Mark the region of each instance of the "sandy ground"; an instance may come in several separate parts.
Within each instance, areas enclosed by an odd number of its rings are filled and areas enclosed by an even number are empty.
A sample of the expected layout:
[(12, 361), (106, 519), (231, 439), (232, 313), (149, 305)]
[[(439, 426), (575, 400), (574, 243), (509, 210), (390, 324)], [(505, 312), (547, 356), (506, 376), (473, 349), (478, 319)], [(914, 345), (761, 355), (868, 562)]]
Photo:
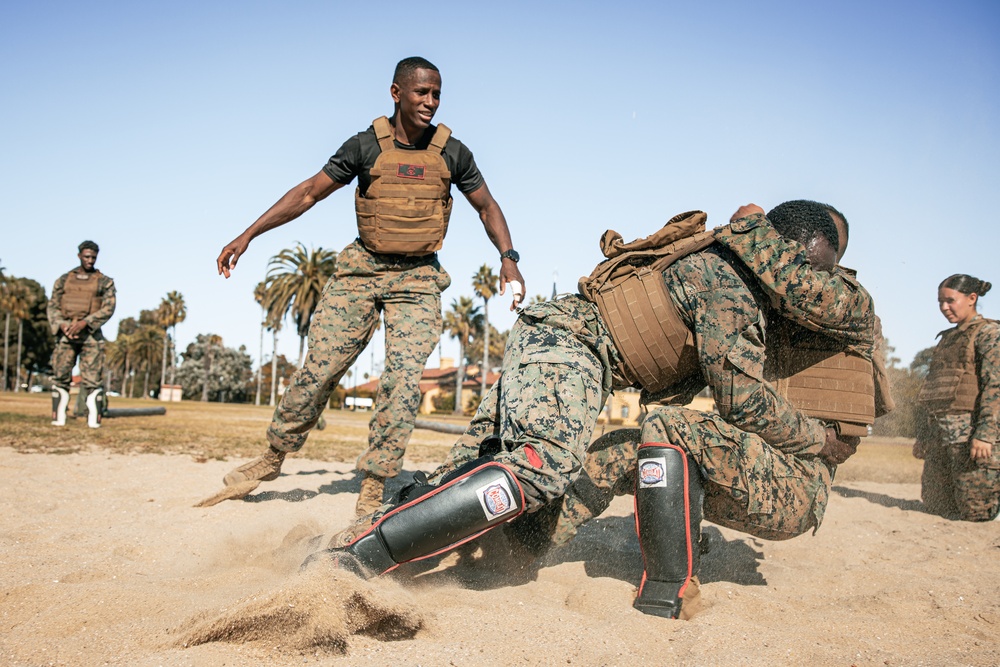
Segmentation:
[(604, 516), (588, 525), (570, 548), (549, 555), (540, 566), (510, 573), (502, 560), (443, 558), (369, 583), (322, 567), (300, 571), (299, 565), (311, 549), (308, 538), (344, 527), (352, 513), (359, 483), (348, 465), (291, 458), (279, 480), (262, 485), (249, 499), (197, 509), (192, 505), (216, 490), (233, 463), (160, 455), (113, 455), (101, 450), (67, 455), (22, 454), (0, 447), (0, 645), (0, 665), (632, 665), (636, 664), (745, 665), (1000, 665), (1000, 522), (973, 524), (952, 522), (921, 512), (917, 485), (838, 482), (820, 532), (785, 542), (767, 542), (708, 525), (712, 551), (703, 558), (702, 595), (707, 607), (692, 621), (671, 621), (643, 615), (630, 607), (642, 566), (627, 498), (620, 499)]

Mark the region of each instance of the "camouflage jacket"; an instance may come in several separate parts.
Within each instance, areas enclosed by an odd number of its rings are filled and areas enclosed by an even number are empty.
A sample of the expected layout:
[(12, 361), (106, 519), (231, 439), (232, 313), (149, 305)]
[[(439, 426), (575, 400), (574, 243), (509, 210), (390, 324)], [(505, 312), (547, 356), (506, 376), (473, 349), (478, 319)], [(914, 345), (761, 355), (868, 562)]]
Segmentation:
[[(101, 305), (99, 309), (84, 318), (90, 332), (95, 333), (99, 332), (102, 326), (108, 322), (113, 315), (116, 307), (116, 289), (113, 279), (102, 274), (99, 281), (97, 295), (101, 300)], [(57, 278), (47, 305), (47, 315), (53, 335), (58, 335), (62, 325), (71, 323), (68, 319), (63, 316), (61, 307), (66, 279), (76, 268)]]
[(875, 340), (875, 317), (871, 297), (847, 271), (822, 272), (814, 270), (807, 262), (803, 246), (780, 236), (762, 216), (750, 216), (719, 230), (720, 244), (679, 260), (663, 273), (667, 287), (684, 323), (694, 332), (703, 382), (711, 389), (719, 415), (739, 429), (757, 434), (771, 445), (787, 453), (800, 455), (817, 454), (826, 442), (825, 424), (795, 409), (764, 376), (767, 353), (767, 319), (781, 316), (810, 329), (840, 339), (871, 359)]
[(716, 241), (735, 254), (758, 277), (757, 284), (765, 293), (776, 312), (810, 330), (826, 334), (843, 341), (870, 360), (876, 344), (876, 329), (874, 303), (870, 295), (858, 282), (853, 271), (843, 269), (827, 272), (814, 270), (807, 260), (805, 248), (801, 244), (783, 237), (774, 229), (763, 215), (755, 214), (738, 220), (716, 231)]

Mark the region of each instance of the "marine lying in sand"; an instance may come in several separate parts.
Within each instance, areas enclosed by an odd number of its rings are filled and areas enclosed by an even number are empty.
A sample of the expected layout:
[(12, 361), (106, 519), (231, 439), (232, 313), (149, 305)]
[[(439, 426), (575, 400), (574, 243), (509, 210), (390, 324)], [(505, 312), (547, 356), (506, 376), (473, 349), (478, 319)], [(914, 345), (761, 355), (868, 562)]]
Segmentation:
[[(806, 200), (782, 203), (766, 215), (755, 204), (739, 208), (728, 225), (707, 233), (701, 211), (678, 215), (655, 235), (625, 245), (617, 234), (606, 234), (602, 246), (608, 259), (581, 283), (581, 292), (523, 310), (508, 339), (501, 380), (487, 394), (467, 430), (439, 469), (401, 490), (394, 500), (335, 536), (329, 547), (306, 561), (329, 558), (364, 577), (378, 576), (408, 562), (440, 554), (521, 516), (528, 524), (574, 500), (582, 467), (590, 480), (612, 484), (631, 474), (635, 479), (636, 525), (645, 568), (635, 606), (643, 612), (674, 618), (689, 616), (698, 587), (699, 539), (703, 509), (712, 521), (769, 539), (787, 539), (820, 526), (836, 466), (852, 455), (876, 414), (874, 357), (878, 333), (872, 298), (850, 272), (835, 266), (846, 245), (846, 232), (838, 234), (833, 207)], [(585, 461), (598, 416), (610, 391), (631, 386), (641, 388), (650, 410), (642, 425), (640, 444), (621, 442), (618, 458), (595, 454)], [(683, 408), (704, 387), (710, 387), (718, 414)], [(581, 512), (563, 521), (565, 532), (587, 516)]]

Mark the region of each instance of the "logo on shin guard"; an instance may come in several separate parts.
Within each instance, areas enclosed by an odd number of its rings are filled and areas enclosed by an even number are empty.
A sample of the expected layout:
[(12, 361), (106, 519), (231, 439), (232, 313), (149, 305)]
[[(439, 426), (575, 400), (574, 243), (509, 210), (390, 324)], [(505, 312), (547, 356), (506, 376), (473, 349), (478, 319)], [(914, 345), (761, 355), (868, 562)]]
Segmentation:
[(476, 491), (487, 520), (492, 520), (508, 513), (516, 509), (512, 494), (506, 479), (501, 479), (480, 488)]
[(639, 461), (638, 468), (639, 488), (666, 487), (665, 474), (665, 470), (666, 464), (665, 457), (650, 459), (644, 459)]

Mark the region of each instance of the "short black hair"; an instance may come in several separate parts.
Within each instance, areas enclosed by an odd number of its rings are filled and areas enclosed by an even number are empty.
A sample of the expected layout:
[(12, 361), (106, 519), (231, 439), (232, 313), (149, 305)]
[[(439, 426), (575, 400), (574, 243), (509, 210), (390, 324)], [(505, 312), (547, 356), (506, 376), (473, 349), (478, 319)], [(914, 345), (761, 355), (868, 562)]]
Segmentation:
[(805, 245), (819, 234), (828, 240), (833, 248), (839, 248), (839, 240), (836, 226), (829, 212), (827, 205), (809, 200), (792, 200), (778, 205), (765, 215), (778, 232), (784, 236)]
[(438, 68), (423, 57), (413, 56), (400, 60), (395, 69), (393, 76), (393, 83), (401, 84), (408, 79), (419, 69), (426, 69), (439, 72)]
[(849, 224), (845, 215), (837, 209), (831, 205), (823, 203), (820, 204), (827, 210), (827, 212), (839, 218), (843, 223), (845, 234), (845, 244), (849, 239)]
[(953, 274), (940, 283), (939, 289), (943, 288), (952, 289), (967, 295), (975, 293), (979, 296), (984, 296), (992, 287), (991, 283), (966, 274)]
[(92, 250), (96, 253), (99, 253), (99, 248), (98, 244), (90, 240), (84, 240), (78, 247), (78, 252), (82, 253), (84, 250), (88, 249)]

